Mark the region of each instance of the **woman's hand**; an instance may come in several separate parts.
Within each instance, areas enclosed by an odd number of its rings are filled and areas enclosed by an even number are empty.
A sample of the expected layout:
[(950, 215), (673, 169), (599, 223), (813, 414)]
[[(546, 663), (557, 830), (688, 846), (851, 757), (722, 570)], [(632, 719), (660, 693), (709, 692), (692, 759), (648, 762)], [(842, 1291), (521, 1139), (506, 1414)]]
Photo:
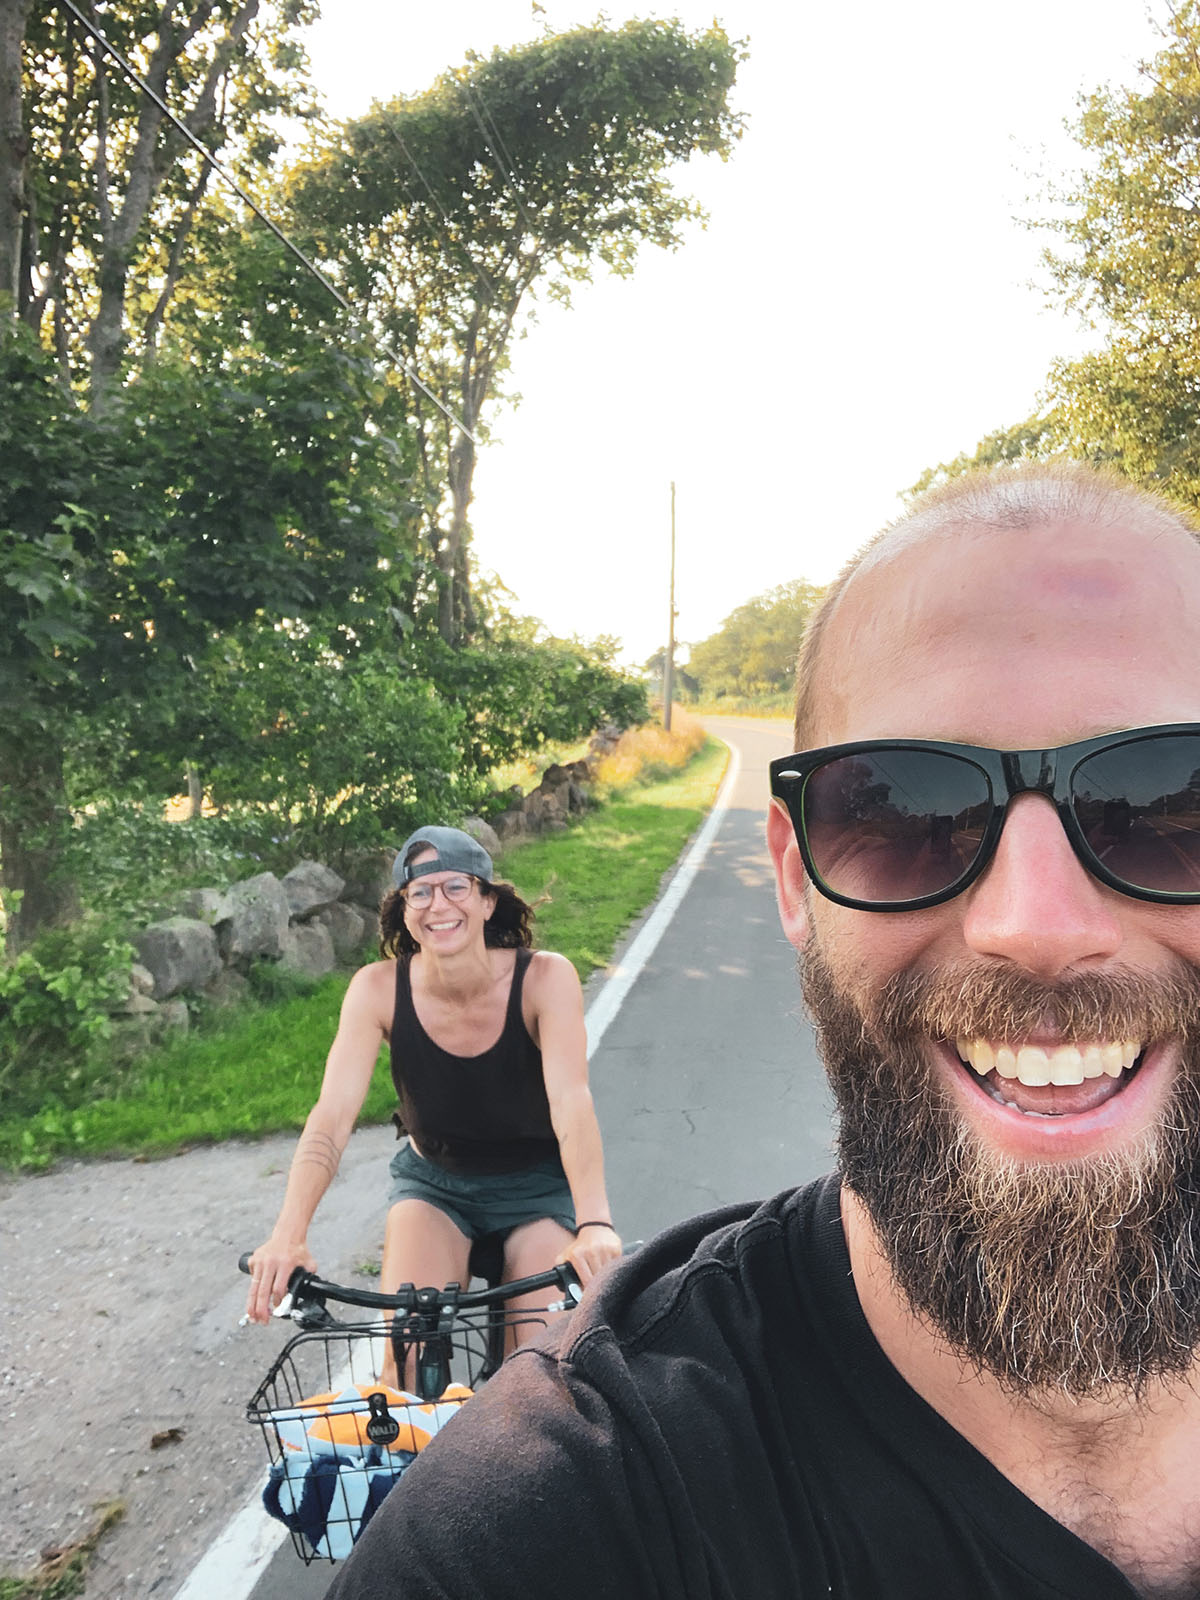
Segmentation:
[(612, 1225), (592, 1221), (580, 1227), (573, 1242), (558, 1258), (559, 1263), (569, 1262), (578, 1275), (582, 1284), (586, 1286), (597, 1272), (609, 1262), (620, 1257), (622, 1252), (620, 1239)]
[(304, 1242), (290, 1242), (278, 1239), (273, 1235), (250, 1257), (251, 1286), (248, 1292), (246, 1312), (251, 1321), (266, 1325), (272, 1309), (280, 1303), (288, 1291), (288, 1282), (294, 1270), (299, 1266), (311, 1273), (316, 1272), (316, 1263)]

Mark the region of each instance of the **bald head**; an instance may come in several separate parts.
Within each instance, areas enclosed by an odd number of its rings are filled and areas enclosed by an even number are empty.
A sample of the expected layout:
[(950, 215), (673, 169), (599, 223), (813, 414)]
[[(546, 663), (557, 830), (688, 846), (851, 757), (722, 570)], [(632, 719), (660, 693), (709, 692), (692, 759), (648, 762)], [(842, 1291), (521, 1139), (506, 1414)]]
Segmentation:
[[(818, 745), (849, 736), (873, 736), (858, 728), (848, 736), (844, 701), (864, 660), (873, 674), (904, 673), (904, 641), (952, 631), (975, 609), (979, 627), (1001, 626), (1009, 630), (1012, 662), (1019, 662), (1023, 619), (1032, 606), (1059, 606), (1089, 627), (1110, 629), (1114, 670), (1120, 670), (1120, 653), (1139, 646), (1122, 625), (1131, 566), (1146, 572), (1151, 591), (1142, 597), (1151, 612), (1160, 607), (1163, 623), (1182, 612), (1194, 627), (1192, 584), (1200, 579), (1200, 541), (1187, 513), (1113, 473), (1070, 463), (1024, 463), (966, 474), (920, 497), (910, 513), (877, 535), (846, 565), (807, 628), (797, 664), (796, 748)], [(898, 737), (908, 731), (896, 726), (885, 731)]]

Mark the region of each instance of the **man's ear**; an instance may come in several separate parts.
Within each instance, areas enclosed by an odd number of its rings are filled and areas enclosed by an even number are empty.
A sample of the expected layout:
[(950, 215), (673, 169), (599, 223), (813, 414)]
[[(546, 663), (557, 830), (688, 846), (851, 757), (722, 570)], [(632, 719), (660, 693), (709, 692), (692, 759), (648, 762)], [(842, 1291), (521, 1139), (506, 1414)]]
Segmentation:
[(807, 879), (789, 814), (781, 801), (773, 798), (768, 812), (767, 823), (767, 840), (775, 870), (777, 903), (783, 928), (790, 942), (798, 949), (803, 948), (809, 936), (810, 924), (805, 893)]

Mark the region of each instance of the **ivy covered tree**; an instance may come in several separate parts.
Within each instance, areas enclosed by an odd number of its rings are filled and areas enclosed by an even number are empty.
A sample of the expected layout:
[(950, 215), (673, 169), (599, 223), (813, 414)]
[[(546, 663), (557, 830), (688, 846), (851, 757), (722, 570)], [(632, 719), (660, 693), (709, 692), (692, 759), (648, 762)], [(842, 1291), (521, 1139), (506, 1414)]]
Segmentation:
[(497, 397), (519, 322), (535, 292), (566, 303), (575, 284), (589, 280), (597, 264), (627, 275), (644, 243), (673, 249), (686, 222), (702, 217), (698, 206), (671, 186), (673, 167), (697, 152), (727, 157), (741, 129), (729, 99), (742, 49), (717, 26), (690, 35), (679, 22), (645, 21), (573, 30), (468, 61), (420, 95), (398, 98), (347, 124), (294, 172), (288, 192), (294, 216), (338, 270), (341, 287), (369, 314), (387, 349), (464, 421), (467, 433), (455, 427), (415, 385), (408, 390), (418, 449), (427, 548), (436, 569), (439, 631), (454, 644), (474, 631), (469, 552), (469, 517), (478, 441), (486, 438), (488, 403)]

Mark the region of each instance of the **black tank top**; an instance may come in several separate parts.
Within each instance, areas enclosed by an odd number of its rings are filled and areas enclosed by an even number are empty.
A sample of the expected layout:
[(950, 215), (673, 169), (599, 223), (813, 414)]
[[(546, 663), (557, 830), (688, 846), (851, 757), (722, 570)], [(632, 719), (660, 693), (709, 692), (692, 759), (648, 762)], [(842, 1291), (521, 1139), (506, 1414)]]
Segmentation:
[(543, 1079), (542, 1054), (529, 1036), (522, 1014), (522, 988), (532, 951), (518, 947), (502, 1034), (493, 1046), (477, 1056), (461, 1057), (444, 1050), (427, 1035), (414, 1010), (408, 958), (397, 960), (396, 999), (390, 1039), (391, 1071), (400, 1102), (400, 1118), (422, 1154), (448, 1171), (467, 1174), (490, 1174), (518, 1171), (559, 1155)]

